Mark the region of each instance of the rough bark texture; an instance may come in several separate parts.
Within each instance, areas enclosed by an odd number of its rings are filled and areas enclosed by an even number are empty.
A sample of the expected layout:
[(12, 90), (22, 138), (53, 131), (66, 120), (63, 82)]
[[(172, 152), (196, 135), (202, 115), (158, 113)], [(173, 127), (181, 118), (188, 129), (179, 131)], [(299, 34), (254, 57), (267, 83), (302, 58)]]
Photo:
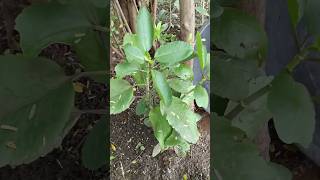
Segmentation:
[[(195, 7), (194, 0), (181, 0), (179, 1), (180, 7), (180, 27), (181, 25), (180, 39), (188, 42), (189, 43), (194, 44), (195, 26)], [(189, 61), (185, 63), (187, 64), (192, 67), (192, 65), (193, 63), (192, 60)]]
[(128, 10), (129, 18), (128, 16), (129, 20), (128, 18), (129, 25), (131, 29), (132, 33), (136, 33), (136, 24), (137, 10), (135, 6), (135, 1), (133, 0), (128, 0), (127, 6)]
[(119, 0), (119, 3), (121, 7), (121, 9), (125, 17), (125, 19), (129, 26), (132, 33), (135, 33), (136, 31), (136, 22), (137, 10), (135, 4), (136, 3), (135, 0)]
[(157, 0), (152, 0), (150, 4), (151, 5), (150, 10), (151, 8), (151, 14), (153, 19), (154, 25), (156, 21), (157, 10), (157, 6), (158, 2)]
[[(239, 3), (239, 7), (248, 13), (255, 16), (263, 28), (265, 25), (265, 20), (266, 4), (266, 0), (241, 0)], [(261, 155), (266, 159), (270, 159), (269, 155), (269, 151), (270, 139), (268, 128), (268, 124), (266, 123), (263, 128), (262, 127), (259, 133), (255, 139), (255, 142), (258, 146)]]

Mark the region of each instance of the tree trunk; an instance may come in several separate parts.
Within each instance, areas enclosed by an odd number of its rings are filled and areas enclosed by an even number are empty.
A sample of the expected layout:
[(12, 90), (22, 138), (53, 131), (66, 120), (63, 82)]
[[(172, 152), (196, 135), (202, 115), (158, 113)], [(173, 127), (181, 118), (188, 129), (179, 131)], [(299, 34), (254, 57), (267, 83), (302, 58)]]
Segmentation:
[[(263, 28), (265, 25), (265, 20), (266, 4), (266, 0), (241, 0), (238, 7), (248, 13), (256, 17), (259, 22)], [(268, 160), (270, 159), (269, 154), (270, 138), (268, 128), (268, 124), (266, 123), (263, 128), (260, 129), (258, 134), (254, 141), (258, 146), (260, 153), (264, 158)]]
[[(183, 40), (191, 44), (192, 45), (194, 45), (195, 26), (195, 7), (194, 0), (181, 0), (179, 1), (180, 7), (180, 23), (181, 29), (180, 36), (181, 40)], [(192, 67), (193, 61), (191, 60), (185, 63)]]

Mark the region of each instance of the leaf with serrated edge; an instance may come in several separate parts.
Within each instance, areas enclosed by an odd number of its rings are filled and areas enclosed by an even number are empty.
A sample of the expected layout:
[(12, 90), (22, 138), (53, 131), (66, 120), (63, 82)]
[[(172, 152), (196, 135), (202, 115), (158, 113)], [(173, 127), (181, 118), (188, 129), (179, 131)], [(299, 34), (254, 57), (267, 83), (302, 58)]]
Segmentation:
[(144, 55), (142, 51), (138, 48), (129, 44), (128, 44), (124, 46), (124, 50), (126, 57), (128, 61), (128, 62), (133, 63), (143, 64), (144, 62)]
[(111, 86), (110, 93), (110, 114), (116, 114), (120, 113), (125, 110), (130, 106), (134, 99), (133, 92), (133, 88), (127, 81), (120, 79), (111, 79), (110, 82), (110, 88)]
[[(20, 56), (7, 55), (5, 56), (0, 56), (0, 98), (1, 102), (6, 102), (6, 105), (1, 107), (0, 112), (0, 124), (9, 125), (16, 128), (17, 132), (0, 130), (0, 145), (0, 167), (7, 165), (15, 166), (24, 163), (28, 163), (48, 153), (54, 148), (58, 146), (65, 134), (64, 131), (68, 124), (74, 101), (74, 93), (71, 78), (65, 76), (63, 70), (56, 64), (48, 59), (40, 58), (31, 58)], [(9, 148), (4, 145), (10, 142), (14, 145), (15, 149)]]
[(121, 78), (120, 79), (128, 75), (130, 75), (138, 71), (139, 70), (139, 66), (133, 63), (125, 62), (123, 63), (117, 64), (115, 68), (117, 78)]
[(165, 146), (164, 140), (170, 135), (172, 129), (167, 120), (162, 114), (161, 116), (160, 107), (158, 107), (160, 106), (156, 107), (149, 112), (149, 119), (151, 123), (154, 133), (154, 134), (158, 141), (162, 150)]
[(171, 42), (161, 46), (162, 47), (158, 48), (155, 54), (155, 57), (154, 57), (158, 62), (168, 64), (174, 64), (183, 61), (187, 59), (193, 54), (193, 50), (192, 46), (185, 42), (181, 41), (174, 41), (176, 42)]
[(142, 7), (139, 12), (139, 13), (137, 17), (137, 32), (139, 43), (141, 47), (144, 51), (148, 51), (151, 49), (153, 41), (153, 35), (154, 33), (153, 24), (151, 16), (146, 7)]
[(293, 143), (297, 143), (307, 148), (312, 141), (315, 127), (315, 111), (313, 103), (309, 94), (305, 86), (297, 82), (286, 72), (282, 72), (282, 73), (275, 77), (272, 83), (272, 87), (267, 100), (267, 106), (273, 116), (276, 130), (281, 140), (289, 144)]
[(173, 79), (168, 80), (168, 83), (171, 88), (176, 91), (181, 93), (185, 94), (189, 92), (195, 87), (191, 81), (183, 80), (175, 78)]
[(172, 100), (172, 95), (171, 90), (165, 78), (161, 72), (154, 70), (151, 71), (152, 77), (152, 79), (156, 90), (160, 97), (163, 101), (166, 106), (170, 105)]
[(199, 85), (194, 89), (194, 97), (196, 102), (199, 107), (207, 108), (209, 103), (209, 97), (207, 92), (206, 89)]
[(166, 118), (171, 126), (181, 135), (181, 137), (190, 143), (196, 143), (199, 138), (200, 134), (197, 128), (197, 121), (200, 120), (200, 116), (191, 111), (187, 104), (185, 103), (181, 100), (179, 98), (173, 97), (172, 102), (170, 106), (166, 108), (166, 112), (167, 116)]

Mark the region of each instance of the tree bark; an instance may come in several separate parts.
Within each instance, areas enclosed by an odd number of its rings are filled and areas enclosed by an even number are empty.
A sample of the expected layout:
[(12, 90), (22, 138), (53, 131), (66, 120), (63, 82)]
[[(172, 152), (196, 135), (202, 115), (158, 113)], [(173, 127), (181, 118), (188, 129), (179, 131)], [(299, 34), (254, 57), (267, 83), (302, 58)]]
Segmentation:
[[(181, 30), (180, 35), (180, 39), (185, 41), (191, 44), (192, 45), (194, 45), (195, 25), (195, 7), (194, 0), (181, 0), (179, 1), (180, 7), (180, 24)], [(191, 60), (187, 62), (185, 63), (191, 67), (192, 67), (193, 61)]]
[[(266, 0), (241, 0), (239, 3), (238, 7), (248, 13), (256, 17), (262, 27), (265, 27), (265, 20), (266, 4)], [(259, 133), (255, 139), (254, 140), (254, 141), (258, 146), (261, 156), (268, 160), (270, 159), (269, 154), (269, 148), (271, 140), (269, 134), (268, 127), (268, 123), (266, 123), (259, 131)]]

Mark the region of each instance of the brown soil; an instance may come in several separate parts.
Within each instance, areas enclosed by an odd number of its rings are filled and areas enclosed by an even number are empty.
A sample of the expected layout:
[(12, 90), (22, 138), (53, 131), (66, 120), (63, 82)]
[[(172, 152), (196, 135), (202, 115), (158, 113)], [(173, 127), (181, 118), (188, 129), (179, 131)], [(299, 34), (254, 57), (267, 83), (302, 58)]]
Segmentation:
[[(205, 180), (209, 179), (210, 163), (210, 137), (209, 132), (203, 130), (201, 138), (197, 144), (191, 146), (191, 150), (186, 157), (179, 157), (171, 150), (165, 152), (153, 158), (152, 155), (153, 147), (158, 143), (154, 137), (152, 129), (148, 127), (144, 124), (142, 119), (135, 115), (134, 108), (132, 108), (122, 113), (115, 116), (111, 116), (111, 142), (117, 149), (110, 154), (116, 158), (111, 161), (111, 177), (113, 180), (128, 179), (137, 180), (135, 179), (144, 180), (154, 179), (161, 180), (173, 180), (182, 179), (184, 175), (187, 175), (188, 179), (197, 180)], [(143, 151), (135, 147), (140, 143), (146, 148)], [(134, 103), (131, 107), (135, 107)]]

